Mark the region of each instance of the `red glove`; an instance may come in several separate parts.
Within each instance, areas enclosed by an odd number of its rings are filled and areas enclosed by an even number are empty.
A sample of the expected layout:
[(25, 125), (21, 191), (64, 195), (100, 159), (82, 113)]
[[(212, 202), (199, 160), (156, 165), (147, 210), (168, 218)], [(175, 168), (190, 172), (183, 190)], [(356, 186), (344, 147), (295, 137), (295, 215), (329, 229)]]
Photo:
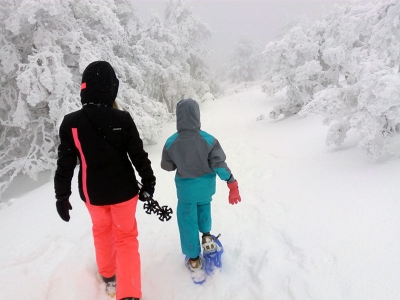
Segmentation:
[(238, 184), (237, 180), (236, 180), (232, 182), (227, 184), (229, 189), (230, 189), (229, 194), (229, 203), (233, 205), (238, 203), (241, 202), (241, 199), (238, 188)]

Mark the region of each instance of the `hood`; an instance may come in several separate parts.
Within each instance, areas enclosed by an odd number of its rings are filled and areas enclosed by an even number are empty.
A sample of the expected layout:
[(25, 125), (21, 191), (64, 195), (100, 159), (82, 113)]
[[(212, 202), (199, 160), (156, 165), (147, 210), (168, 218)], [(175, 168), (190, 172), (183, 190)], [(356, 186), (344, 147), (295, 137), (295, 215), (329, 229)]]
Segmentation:
[(200, 118), (200, 109), (198, 103), (192, 99), (185, 99), (178, 102), (176, 110), (177, 126), (177, 131), (186, 130), (200, 130), (201, 125)]
[(83, 73), (82, 78), (81, 90), (80, 95), (82, 104), (95, 104), (99, 105), (112, 106), (118, 93), (119, 81), (116, 76), (115, 71), (109, 63), (105, 61), (95, 61), (88, 65)]

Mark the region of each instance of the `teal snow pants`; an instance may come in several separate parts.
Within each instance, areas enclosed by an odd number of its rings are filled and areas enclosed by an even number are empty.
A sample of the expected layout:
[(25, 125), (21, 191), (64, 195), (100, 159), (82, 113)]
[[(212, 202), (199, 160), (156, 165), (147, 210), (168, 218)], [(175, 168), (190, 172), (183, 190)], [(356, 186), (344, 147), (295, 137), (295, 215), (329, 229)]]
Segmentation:
[(190, 258), (196, 258), (201, 252), (201, 248), (199, 238), (199, 232), (204, 233), (210, 232), (212, 224), (211, 213), (211, 198), (207, 199), (208, 200), (192, 203), (187, 203), (178, 200), (177, 212), (177, 216), (182, 252)]

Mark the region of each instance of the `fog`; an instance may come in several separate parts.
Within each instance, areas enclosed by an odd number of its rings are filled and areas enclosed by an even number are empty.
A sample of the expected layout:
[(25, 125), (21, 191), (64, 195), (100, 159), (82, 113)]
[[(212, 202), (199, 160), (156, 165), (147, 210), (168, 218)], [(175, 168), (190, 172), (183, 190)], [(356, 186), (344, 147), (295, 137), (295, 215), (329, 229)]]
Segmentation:
[[(330, 10), (336, 4), (343, 4), (349, 1), (343, 0), (265, 0), (233, 1), (221, 0), (194, 0), (189, 2), (193, 9), (194, 14), (198, 16), (203, 22), (208, 24), (214, 32), (213, 38), (209, 42), (209, 46), (213, 53), (209, 61), (213, 64), (222, 63), (230, 54), (236, 42), (241, 34), (245, 33), (263, 45), (279, 36), (290, 24), (294, 24), (300, 20), (303, 22), (313, 22)], [(148, 18), (152, 10), (159, 13), (162, 17), (164, 7), (166, 1), (139, 0), (135, 0), (137, 11), (140, 17), (144, 19)]]

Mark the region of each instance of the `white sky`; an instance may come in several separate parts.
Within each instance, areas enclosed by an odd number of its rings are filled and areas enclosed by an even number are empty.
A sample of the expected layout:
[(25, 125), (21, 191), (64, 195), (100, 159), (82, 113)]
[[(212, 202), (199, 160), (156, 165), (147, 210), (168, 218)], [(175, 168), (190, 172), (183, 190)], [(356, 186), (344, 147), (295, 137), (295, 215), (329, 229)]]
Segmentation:
[[(215, 31), (213, 38), (209, 43), (210, 48), (215, 52), (211, 61), (217, 62), (230, 53), (236, 42), (240, 34), (246, 32), (256, 40), (264, 44), (273, 39), (279, 34), (280, 29), (283, 25), (300, 16), (304, 16), (311, 21), (315, 20), (330, 9), (335, 3), (342, 4), (346, 3), (346, 0), (262, 0), (237, 1), (216, 0), (192, 0), (190, 2), (194, 13), (198, 16)], [(151, 10), (158, 12), (162, 15), (165, 1), (157, 0), (135, 0), (136, 7), (139, 15), (145, 19), (149, 16)]]

